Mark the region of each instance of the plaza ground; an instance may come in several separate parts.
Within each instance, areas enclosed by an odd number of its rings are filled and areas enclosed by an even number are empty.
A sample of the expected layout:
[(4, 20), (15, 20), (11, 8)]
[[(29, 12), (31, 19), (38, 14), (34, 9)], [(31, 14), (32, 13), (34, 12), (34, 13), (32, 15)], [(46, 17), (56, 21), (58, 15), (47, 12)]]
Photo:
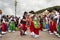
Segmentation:
[(34, 37), (30, 36), (30, 32), (28, 31), (26, 32), (29, 33), (25, 36), (20, 36), (19, 31), (15, 31), (17, 32), (12, 33), (14, 32), (8, 33), (1, 38), (0, 39), (1, 40), (60, 40), (60, 38), (58, 38), (58, 37), (54, 35), (50, 35), (48, 32), (40, 31), (40, 37), (36, 39), (37, 38), (32, 38)]

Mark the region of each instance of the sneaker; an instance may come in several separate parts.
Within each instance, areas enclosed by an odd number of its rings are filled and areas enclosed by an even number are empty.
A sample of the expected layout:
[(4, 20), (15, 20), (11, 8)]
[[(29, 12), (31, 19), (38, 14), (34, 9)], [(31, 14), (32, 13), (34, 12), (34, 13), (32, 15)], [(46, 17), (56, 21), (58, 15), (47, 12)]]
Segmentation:
[(44, 32), (48, 31), (48, 29), (43, 29)]
[(16, 31), (11, 31), (14, 32)]
[(54, 31), (55, 34), (58, 32)]
[(27, 34), (27, 32), (24, 33)]
[(35, 36), (34, 32), (32, 32), (31, 35), (33, 38)]
[(35, 38), (39, 38), (39, 35), (35, 35)]
[(6, 34), (6, 32), (2, 32), (2, 34)]
[(34, 32), (31, 32), (31, 35), (34, 35)]
[(58, 32), (57, 34), (54, 34), (58, 36)]
[(35, 35), (33, 31), (32, 33), (33, 37)]
[(57, 36), (60, 38), (60, 35)]
[(11, 30), (8, 30), (8, 32), (11, 32)]
[(50, 32), (51, 35), (55, 33), (52, 33)]

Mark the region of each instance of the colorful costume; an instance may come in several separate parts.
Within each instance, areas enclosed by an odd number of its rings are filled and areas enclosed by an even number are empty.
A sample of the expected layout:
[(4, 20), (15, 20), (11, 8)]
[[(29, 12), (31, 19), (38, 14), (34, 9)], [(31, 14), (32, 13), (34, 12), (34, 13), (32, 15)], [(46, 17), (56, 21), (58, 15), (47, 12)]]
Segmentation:
[(46, 29), (49, 29), (49, 24), (46, 24)]
[(53, 32), (53, 22), (51, 20), (49, 27), (52, 34)]
[(57, 22), (55, 20), (53, 23), (53, 30), (56, 31), (57, 31)]
[(60, 37), (60, 16), (59, 18), (58, 29), (58, 37)]
[(50, 30), (49, 29), (49, 22), (47, 16), (46, 18), (46, 29)]
[(7, 30), (7, 24), (6, 24), (4, 19), (3, 18), (2, 25), (2, 34), (5, 34)]
[(40, 22), (40, 29), (42, 32), (43, 24), (43, 19), (41, 17)]
[(39, 35), (39, 27), (40, 29), (38, 22), (34, 21), (34, 33), (37, 35)]
[(40, 22), (40, 30), (42, 31), (43, 26)]
[(15, 31), (15, 25), (14, 21), (11, 21), (10, 24), (10, 29), (11, 31)]
[(60, 21), (58, 24), (58, 33), (60, 37)]
[(25, 22), (26, 18), (24, 15), (23, 18), (20, 23), (23, 24), (21, 26), (20, 35), (25, 35), (27, 29), (26, 24), (26, 20)]
[(43, 21), (43, 28), (46, 28), (46, 23), (47, 22)]
[(36, 21), (34, 21), (34, 32), (35, 38), (39, 37), (39, 30), (40, 26), (39, 28), (39, 23)]
[(30, 32), (34, 32), (34, 23), (33, 22), (29, 22), (31, 23), (30, 26)]

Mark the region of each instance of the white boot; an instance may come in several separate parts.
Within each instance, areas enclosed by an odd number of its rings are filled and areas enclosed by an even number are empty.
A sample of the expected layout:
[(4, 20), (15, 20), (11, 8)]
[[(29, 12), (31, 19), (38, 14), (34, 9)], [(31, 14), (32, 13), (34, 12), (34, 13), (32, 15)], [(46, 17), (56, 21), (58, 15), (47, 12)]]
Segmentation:
[(35, 36), (34, 32), (31, 32), (31, 36), (35, 37), (33, 36)]
[(6, 34), (6, 32), (2, 32), (2, 34)]
[(54, 33), (54, 34), (58, 36), (58, 34), (55, 30)]
[(35, 35), (33, 31), (32, 33), (33, 37)]
[(27, 32), (24, 33), (27, 34)]
[(11, 32), (16, 32), (14, 30)]
[(58, 32), (54, 31), (55, 34)]
[(8, 32), (11, 32), (11, 30), (8, 30)]
[(35, 35), (35, 38), (39, 38), (39, 35)]
[(57, 36), (60, 38), (60, 35)]
[(46, 32), (44, 31), (48, 31), (48, 29), (44, 29), (43, 31)]
[(50, 32), (51, 35), (55, 33)]

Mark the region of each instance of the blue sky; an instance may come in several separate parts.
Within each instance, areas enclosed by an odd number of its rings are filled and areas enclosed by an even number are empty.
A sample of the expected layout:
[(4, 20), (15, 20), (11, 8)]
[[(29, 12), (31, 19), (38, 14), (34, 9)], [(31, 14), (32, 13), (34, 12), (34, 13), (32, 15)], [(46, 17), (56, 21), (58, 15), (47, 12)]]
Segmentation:
[[(32, 10), (37, 11), (41, 9), (42, 9), (53, 6), (60, 5), (60, 0), (17, 0), (18, 4), (17, 2), (17, 16), (22, 16), (24, 11), (30, 12), (28, 11)], [(15, 0), (0, 0), (0, 9), (4, 10), (3, 11), (3, 14), (14, 15), (15, 11), (13, 10), (15, 10), (14, 5)]]

